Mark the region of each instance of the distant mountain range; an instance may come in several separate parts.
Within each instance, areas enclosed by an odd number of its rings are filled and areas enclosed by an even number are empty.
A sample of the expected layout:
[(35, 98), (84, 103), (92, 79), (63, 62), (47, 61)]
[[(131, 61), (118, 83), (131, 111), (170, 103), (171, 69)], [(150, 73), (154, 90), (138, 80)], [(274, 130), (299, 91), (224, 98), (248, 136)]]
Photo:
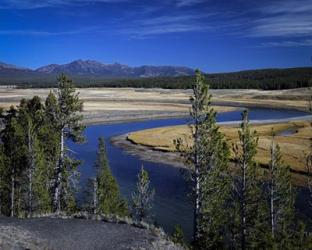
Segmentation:
[(91, 60), (78, 60), (65, 64), (52, 64), (41, 67), (35, 70), (20, 67), (13, 65), (0, 62), (0, 76), (10, 77), (10, 75), (15, 76), (20, 73), (23, 76), (33, 76), (56, 75), (63, 73), (73, 76), (97, 77), (116, 78), (137, 78), (160, 77), (167, 77), (188, 76), (194, 74), (194, 70), (190, 68), (186, 67), (170, 66), (150, 66), (130, 67), (130, 66), (117, 63), (111, 64), (105, 64), (97, 61)]
[[(124, 87), (147, 88), (158, 88), (187, 89), (192, 88), (194, 81), (194, 70), (186, 67), (166, 66), (148, 66), (132, 67), (116, 63), (112, 64), (105, 64), (91, 60), (77, 60), (67, 64), (51, 64), (34, 70), (0, 62), (0, 86), (13, 86), (29, 88), (50, 87), (55, 87), (57, 82), (57, 76), (61, 73), (67, 74), (74, 82), (76, 87)], [(249, 70), (235, 72), (221, 73), (210, 73), (204, 75), (211, 88), (216, 89), (233, 89), (237, 88), (244, 89), (262, 89), (267, 90), (312, 87), (312, 67), (303, 67), (299, 68), (288, 68), (280, 69), (276, 68)]]

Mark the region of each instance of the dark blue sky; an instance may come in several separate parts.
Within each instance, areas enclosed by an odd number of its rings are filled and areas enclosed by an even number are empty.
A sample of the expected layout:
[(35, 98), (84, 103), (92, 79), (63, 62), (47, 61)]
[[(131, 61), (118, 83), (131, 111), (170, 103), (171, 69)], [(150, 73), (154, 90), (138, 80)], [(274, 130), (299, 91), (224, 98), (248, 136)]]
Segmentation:
[(208, 72), (232, 71), (245, 69), (277, 67), (312, 66), (312, 0), (284, 0), (280, 1), (258, 0), (150, 0), (142, 1), (126, 0), (0, 0), (0, 61), (33, 68), (52, 63), (65, 63), (78, 59), (92, 59), (107, 63), (117, 62), (134, 66), (147, 64), (152, 65), (183, 65), (201, 69)]

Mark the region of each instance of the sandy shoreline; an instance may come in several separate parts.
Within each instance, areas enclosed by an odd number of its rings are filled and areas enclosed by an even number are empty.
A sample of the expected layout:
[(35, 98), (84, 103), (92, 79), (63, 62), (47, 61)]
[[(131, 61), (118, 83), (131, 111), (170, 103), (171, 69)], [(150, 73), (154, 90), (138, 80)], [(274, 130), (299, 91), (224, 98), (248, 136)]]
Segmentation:
[[(84, 123), (88, 125), (132, 121), (136, 121), (148, 119), (159, 119), (177, 117), (182, 117), (188, 115), (190, 106), (189, 98), (192, 94), (192, 90), (169, 89), (118, 88), (78, 88), (76, 91), (80, 93), (80, 97), (84, 104), (84, 110), (82, 114), (85, 116)], [(266, 91), (247, 89), (231, 89), (217, 90), (211, 89), (212, 99), (212, 104), (221, 106), (227, 110), (229, 106), (234, 107), (258, 107), (275, 108), (299, 110), (306, 110), (308, 100), (311, 94), (308, 88), (299, 89), (270, 91)], [(0, 107), (8, 108), (12, 105), (17, 105), (22, 98), (30, 99), (35, 95), (41, 97), (43, 101), (52, 89), (14, 89), (0, 88)]]
[(111, 143), (116, 146), (121, 148), (131, 155), (138, 156), (141, 160), (148, 161), (161, 164), (165, 164), (180, 168), (187, 168), (187, 167), (184, 163), (179, 153), (173, 152), (167, 152), (153, 149), (153, 147), (150, 147), (137, 144), (127, 139), (128, 134), (124, 134), (119, 136), (113, 137), (111, 139)]
[(134, 113), (120, 114), (120, 112), (118, 112), (118, 114), (111, 113), (95, 114), (97, 115), (91, 114), (84, 114), (84, 118), (82, 123), (87, 126), (92, 125), (108, 124), (121, 123), (136, 122), (141, 121), (152, 120), (163, 119), (176, 118), (180, 118), (187, 117), (189, 113), (185, 112), (170, 112), (172, 113), (164, 112), (156, 112), (147, 114), (137, 113), (139, 112)]

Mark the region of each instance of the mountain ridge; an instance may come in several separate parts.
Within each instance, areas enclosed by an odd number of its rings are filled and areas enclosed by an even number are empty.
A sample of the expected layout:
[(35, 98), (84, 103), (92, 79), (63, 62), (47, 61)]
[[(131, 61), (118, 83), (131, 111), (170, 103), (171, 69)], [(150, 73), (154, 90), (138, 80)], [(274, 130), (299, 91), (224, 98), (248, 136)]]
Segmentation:
[(41, 75), (56, 75), (62, 73), (68, 74), (74, 76), (83, 76), (118, 77), (139, 77), (143, 78), (150, 77), (167, 77), (188, 76), (194, 74), (194, 70), (188, 67), (178, 66), (160, 66), (146, 65), (135, 67), (130, 66), (118, 63), (106, 64), (98, 61), (92, 60), (83, 60), (79, 59), (68, 63), (62, 64), (51, 64), (43, 66), (33, 70), (31, 69), (19, 67), (11, 64), (1, 63), (0, 61), (0, 75), (4, 73), (9, 74), (11, 70), (13, 73), (24, 72), (26, 71), (30, 73)]

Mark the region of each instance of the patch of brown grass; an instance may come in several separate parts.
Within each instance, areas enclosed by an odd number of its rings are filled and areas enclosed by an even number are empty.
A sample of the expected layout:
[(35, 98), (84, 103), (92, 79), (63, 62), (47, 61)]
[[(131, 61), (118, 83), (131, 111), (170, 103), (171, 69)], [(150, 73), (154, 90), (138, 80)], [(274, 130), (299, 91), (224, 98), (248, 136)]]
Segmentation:
[[(255, 159), (260, 163), (266, 165), (270, 159), (270, 152), (272, 128), (273, 128), (276, 134), (275, 140), (280, 146), (284, 163), (290, 166), (293, 170), (300, 171), (305, 171), (305, 163), (304, 159), (305, 153), (307, 153), (309, 149), (309, 138), (312, 134), (312, 130), (307, 121), (294, 121), (285, 123), (275, 124), (256, 125), (252, 126), (252, 130), (256, 130), (257, 134), (259, 137), (258, 152)], [(167, 151), (176, 151), (174, 140), (180, 138), (187, 144), (191, 145), (192, 141), (190, 138), (191, 131), (189, 127), (185, 125), (180, 126), (175, 126), (150, 129), (136, 132), (128, 134), (128, 139), (134, 143), (151, 147), (155, 149)], [(225, 126), (221, 126), (220, 131), (224, 133), (229, 145), (231, 145), (238, 142), (238, 126), (231, 126), (227, 125)], [(281, 132), (290, 129), (295, 131), (295, 133), (287, 136), (277, 135)]]

